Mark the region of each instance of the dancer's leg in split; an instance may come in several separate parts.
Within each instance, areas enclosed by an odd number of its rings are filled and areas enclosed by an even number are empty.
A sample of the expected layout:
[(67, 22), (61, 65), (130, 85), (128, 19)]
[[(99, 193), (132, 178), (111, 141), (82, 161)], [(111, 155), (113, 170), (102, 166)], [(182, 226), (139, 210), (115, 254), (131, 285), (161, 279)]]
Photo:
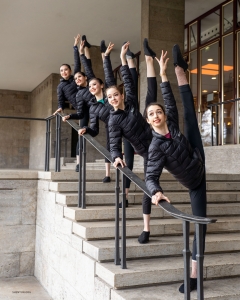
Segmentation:
[[(194, 102), (191, 90), (186, 78), (185, 69), (186, 65), (180, 53), (179, 47), (176, 44), (173, 49), (173, 56), (179, 61), (174, 61), (176, 66), (175, 71), (179, 87), (181, 99), (183, 104), (184, 110), (184, 121), (185, 135), (193, 149), (198, 148), (202, 157), (204, 163), (205, 161), (205, 157), (202, 142), (195, 111), (194, 106)], [(191, 202), (192, 210), (193, 214), (199, 216), (206, 217), (207, 200), (206, 191), (206, 177), (205, 172), (201, 181), (198, 187), (194, 189), (189, 191)], [(197, 274), (196, 249), (196, 233), (194, 236), (192, 256), (192, 269), (191, 278), (193, 279), (197, 278)], [(204, 230), (203, 238), (204, 247), (205, 249), (205, 244), (206, 226), (202, 229)], [(196, 289), (196, 281), (191, 280), (192, 285), (191, 289)], [(179, 289), (180, 292), (184, 292), (184, 285), (181, 285)]]

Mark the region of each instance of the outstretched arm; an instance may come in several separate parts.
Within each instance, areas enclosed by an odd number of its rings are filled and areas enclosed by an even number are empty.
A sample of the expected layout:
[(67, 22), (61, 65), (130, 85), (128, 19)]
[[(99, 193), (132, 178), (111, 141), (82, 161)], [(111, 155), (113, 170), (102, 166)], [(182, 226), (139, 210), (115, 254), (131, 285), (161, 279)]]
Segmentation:
[(107, 88), (116, 84), (113, 72), (110, 58), (110, 54), (114, 46), (115, 45), (110, 42), (108, 46), (104, 55), (103, 65), (105, 77), (105, 88)]
[(79, 34), (75, 37), (74, 38), (74, 47), (73, 45), (74, 53), (74, 74), (81, 71), (81, 66), (79, 54), (78, 47), (80, 40), (81, 36)]

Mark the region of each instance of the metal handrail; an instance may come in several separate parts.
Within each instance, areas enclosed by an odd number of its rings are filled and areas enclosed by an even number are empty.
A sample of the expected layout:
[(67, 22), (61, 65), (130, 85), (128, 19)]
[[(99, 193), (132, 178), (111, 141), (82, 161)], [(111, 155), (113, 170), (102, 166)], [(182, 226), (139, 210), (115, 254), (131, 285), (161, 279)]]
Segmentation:
[[(183, 221), (183, 227), (184, 247), (183, 251), (184, 265), (184, 296), (185, 300), (190, 300), (190, 255), (191, 253), (189, 247), (189, 234), (190, 222), (195, 223), (197, 246), (197, 253), (196, 257), (198, 266), (197, 271), (197, 300), (204, 300), (203, 287), (203, 261), (204, 257), (203, 250), (203, 227), (207, 224), (214, 223), (218, 220), (201, 217), (183, 213), (177, 209), (171, 204), (163, 200), (159, 202), (159, 206), (170, 215)], [(119, 166), (116, 169), (116, 184), (115, 189), (116, 193), (115, 234), (115, 249), (114, 262), (116, 265), (120, 265), (120, 261), (123, 269), (127, 269), (126, 262), (126, 220), (125, 201), (126, 197), (125, 192), (125, 178), (127, 177), (141, 189), (145, 193), (150, 197), (151, 196), (144, 182), (127, 167), (123, 168)], [(112, 159), (110, 154), (104, 147), (88, 134), (84, 134), (83, 136), (79, 136), (79, 154), (80, 158), (79, 171), (79, 201), (78, 206), (86, 209), (85, 196), (86, 172), (86, 140), (107, 159), (112, 162)], [(121, 240), (122, 244), (121, 251), (121, 259), (119, 254), (120, 250), (119, 247), (119, 193), (120, 189), (119, 184), (119, 175), (120, 171), (122, 175), (122, 231)], [(67, 123), (77, 131), (81, 128), (72, 120), (67, 120)], [(62, 116), (59, 112), (57, 118), (58, 119), (57, 123), (60, 122)], [(83, 159), (83, 167), (81, 165)]]

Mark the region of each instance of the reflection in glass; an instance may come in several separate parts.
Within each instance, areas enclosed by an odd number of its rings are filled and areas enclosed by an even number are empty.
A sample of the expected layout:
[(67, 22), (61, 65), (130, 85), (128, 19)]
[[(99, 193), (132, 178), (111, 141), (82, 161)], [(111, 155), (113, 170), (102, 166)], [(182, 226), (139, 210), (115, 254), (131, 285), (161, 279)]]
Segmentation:
[[(197, 111), (197, 75), (197, 50), (196, 50), (192, 52), (191, 52), (189, 56), (189, 69), (188, 67), (189, 73), (189, 81), (191, 88), (194, 100), (195, 111)], [(191, 71), (195, 70), (194, 71), (194, 72)]]
[(184, 33), (184, 52), (187, 52), (188, 48), (188, 28), (185, 28)]
[(190, 39), (189, 43), (190, 47), (190, 50), (195, 49), (197, 46), (197, 22), (195, 23), (190, 26), (189, 25), (190, 35)]
[(222, 69), (223, 75), (223, 89), (224, 99), (223, 101), (229, 100), (234, 98), (234, 89), (233, 60), (233, 34), (230, 34), (223, 38), (223, 71)]
[(223, 18), (222, 22), (223, 26), (223, 33), (225, 33), (229, 32), (233, 30), (233, 2), (231, 2), (223, 6)]
[(227, 103), (229, 104), (224, 104), (223, 117), (223, 144), (233, 144), (234, 142), (234, 137), (233, 132), (234, 134), (234, 128), (233, 124), (235, 124), (235, 120), (234, 115), (235, 115), (234, 108), (234, 103)]
[[(208, 107), (210, 103), (211, 104), (219, 102), (219, 48), (219, 44), (218, 42), (206, 47), (201, 49), (201, 104), (200, 108), (201, 118), (201, 133), (204, 146), (208, 146), (212, 144), (212, 131), (213, 133), (213, 145), (217, 145), (217, 139), (219, 130), (218, 111), (214, 108), (212, 114), (210, 108)], [(213, 119), (213, 129), (211, 128), (212, 124), (212, 117)], [(193, 74), (196, 70), (192, 70)]]
[(219, 10), (218, 10), (201, 20), (201, 44), (205, 43), (219, 36), (220, 32), (219, 27), (220, 29), (220, 17), (219, 19), (220, 14)]

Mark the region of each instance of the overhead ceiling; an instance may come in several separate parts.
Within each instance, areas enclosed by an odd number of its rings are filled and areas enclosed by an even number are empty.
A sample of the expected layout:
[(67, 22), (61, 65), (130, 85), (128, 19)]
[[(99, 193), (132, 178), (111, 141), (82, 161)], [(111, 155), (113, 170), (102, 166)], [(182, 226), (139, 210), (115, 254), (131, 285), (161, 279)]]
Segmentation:
[[(141, 15), (141, 0), (136, 0), (34, 0), (0, 0), (0, 38), (1, 42), (0, 63), (0, 89), (4, 89), (24, 91), (31, 91), (50, 74), (59, 72), (59, 66), (63, 63), (73, 64), (73, 59), (72, 48), (74, 37), (77, 33), (86, 34), (90, 43), (94, 45), (99, 45), (102, 39), (114, 42), (116, 51), (112, 55), (113, 66), (119, 65), (119, 51), (123, 42), (127, 40), (131, 41), (131, 50), (135, 52), (139, 51), (140, 47)], [(185, 12), (185, 23), (189, 22), (210, 9), (221, 3), (221, 0), (185, 0), (186, 9)]]

